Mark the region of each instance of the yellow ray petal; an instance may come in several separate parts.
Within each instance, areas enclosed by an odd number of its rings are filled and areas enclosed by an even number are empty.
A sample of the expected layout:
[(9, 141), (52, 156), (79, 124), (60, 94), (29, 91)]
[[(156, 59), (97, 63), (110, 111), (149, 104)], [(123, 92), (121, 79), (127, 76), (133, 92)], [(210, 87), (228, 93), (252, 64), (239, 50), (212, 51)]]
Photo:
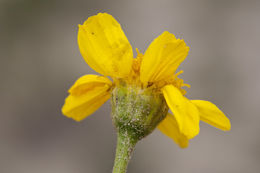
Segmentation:
[(110, 98), (110, 94), (109, 90), (111, 86), (111, 82), (107, 79), (104, 77), (93, 75), (85, 75), (77, 80), (74, 85), (73, 85), (69, 91), (70, 95), (66, 98), (65, 103), (62, 108), (62, 113), (68, 117), (78, 121), (82, 120), (94, 112)]
[(80, 51), (85, 60), (89, 66), (99, 73), (105, 75), (105, 76), (122, 77), (129, 75), (132, 65), (133, 55), (132, 48), (127, 38), (121, 28), (120, 24), (110, 15), (106, 13), (100, 13), (96, 15), (91, 17), (90, 17), (85, 21), (83, 25), (79, 25), (78, 38), (78, 42)]
[(230, 130), (231, 126), (230, 121), (218, 107), (212, 103), (208, 101), (200, 100), (192, 100), (192, 103), (196, 105), (199, 111), (200, 119), (205, 122), (215, 127), (225, 131)]
[(95, 75), (89, 74), (87, 75), (85, 75), (79, 78), (75, 83), (69, 90), (69, 93), (72, 95), (80, 95), (85, 92), (99, 86), (102, 87), (105, 85), (112, 86), (112, 83), (107, 77)]
[(160, 81), (161, 80), (169, 78), (171, 76), (173, 76), (176, 70), (180, 64), (186, 57), (188, 55), (189, 47), (187, 47), (184, 41), (179, 39), (176, 39), (174, 35), (166, 31), (165, 31), (157, 38), (152, 42), (146, 51), (143, 57), (140, 74), (140, 78), (143, 83)]
[(171, 85), (167, 85), (162, 88), (162, 91), (169, 107), (173, 113), (179, 126), (180, 130), (180, 132), (184, 134), (189, 139), (193, 138), (194, 137), (199, 134), (199, 114), (198, 110), (195, 105), (194, 105), (185, 97), (182, 94), (175, 86)]
[(166, 117), (157, 127), (161, 132), (175, 141), (181, 148), (185, 148), (188, 147), (189, 141), (187, 137), (181, 133), (177, 122), (175, 118), (172, 114), (168, 113)]

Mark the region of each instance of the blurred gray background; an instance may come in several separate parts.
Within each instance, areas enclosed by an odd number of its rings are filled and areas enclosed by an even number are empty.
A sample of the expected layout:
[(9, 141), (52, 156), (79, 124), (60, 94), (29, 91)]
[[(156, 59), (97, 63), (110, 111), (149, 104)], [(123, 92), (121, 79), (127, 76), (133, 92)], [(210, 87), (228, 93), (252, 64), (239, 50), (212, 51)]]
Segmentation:
[(232, 128), (231, 132), (223, 132), (201, 122), (201, 134), (191, 141), (189, 148), (182, 150), (170, 139), (166, 137), (157, 130), (138, 144), (129, 166), (129, 173), (247, 173), (255, 173), (260, 171), (260, 117), (259, 113), (260, 93), (260, 51), (260, 1), (218, 0), (159, 0), (92, 0), (75, 0), (71, 1), (51, 0), (0, 0), (0, 133), (0, 173), (103, 173), (112, 171), (116, 141), (116, 134), (110, 119), (110, 107), (109, 102), (87, 119), (78, 123), (62, 115), (60, 110), (67, 95), (67, 90), (79, 76), (89, 73), (95, 73), (84, 61), (79, 52), (77, 42), (77, 25), (83, 23), (88, 17), (100, 12), (107, 12), (113, 15), (121, 24), (133, 47), (139, 49), (143, 53), (152, 40), (165, 30), (175, 34), (178, 38), (183, 38), (190, 47), (190, 52), (188, 57), (181, 67), (185, 72), (181, 77), (192, 87), (187, 90), (189, 99), (203, 99), (212, 101), (220, 107), (231, 120)]

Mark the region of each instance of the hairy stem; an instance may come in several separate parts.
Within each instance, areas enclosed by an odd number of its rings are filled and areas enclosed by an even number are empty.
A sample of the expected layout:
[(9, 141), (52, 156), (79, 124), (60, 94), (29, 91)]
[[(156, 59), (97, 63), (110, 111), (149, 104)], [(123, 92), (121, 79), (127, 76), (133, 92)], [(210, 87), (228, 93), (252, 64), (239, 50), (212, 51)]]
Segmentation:
[(114, 162), (113, 173), (126, 173), (128, 163), (129, 163), (131, 156), (132, 152), (134, 149), (135, 145), (137, 142), (137, 140), (134, 140), (131, 136), (126, 133), (122, 133), (118, 132), (117, 142), (117, 146), (115, 160)]

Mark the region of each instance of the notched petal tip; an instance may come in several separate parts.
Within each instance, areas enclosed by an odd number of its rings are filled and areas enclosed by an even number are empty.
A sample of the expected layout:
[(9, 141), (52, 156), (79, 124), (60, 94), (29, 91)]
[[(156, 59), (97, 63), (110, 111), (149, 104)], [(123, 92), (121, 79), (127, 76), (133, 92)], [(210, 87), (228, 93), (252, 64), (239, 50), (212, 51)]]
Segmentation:
[(165, 31), (150, 44), (143, 57), (143, 60), (141, 66), (140, 78), (143, 83), (160, 81), (161, 80), (165, 80), (173, 76), (178, 67), (188, 54), (189, 49), (186, 45), (184, 41), (180, 39), (176, 39), (175, 36), (167, 31)]

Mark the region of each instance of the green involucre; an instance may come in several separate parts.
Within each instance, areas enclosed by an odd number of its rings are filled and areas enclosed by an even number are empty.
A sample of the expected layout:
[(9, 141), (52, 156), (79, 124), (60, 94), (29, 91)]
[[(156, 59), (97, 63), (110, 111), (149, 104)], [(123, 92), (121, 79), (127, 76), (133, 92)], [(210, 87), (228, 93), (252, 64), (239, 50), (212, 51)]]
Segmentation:
[(132, 85), (128, 85), (123, 83), (113, 89), (111, 102), (112, 104), (112, 118), (113, 122), (117, 129), (119, 133), (123, 134), (127, 134), (131, 136), (135, 140), (139, 140), (143, 138), (152, 132), (157, 126), (166, 116), (169, 109), (164, 98), (162, 94), (154, 91), (148, 88), (144, 89), (137, 86)]

